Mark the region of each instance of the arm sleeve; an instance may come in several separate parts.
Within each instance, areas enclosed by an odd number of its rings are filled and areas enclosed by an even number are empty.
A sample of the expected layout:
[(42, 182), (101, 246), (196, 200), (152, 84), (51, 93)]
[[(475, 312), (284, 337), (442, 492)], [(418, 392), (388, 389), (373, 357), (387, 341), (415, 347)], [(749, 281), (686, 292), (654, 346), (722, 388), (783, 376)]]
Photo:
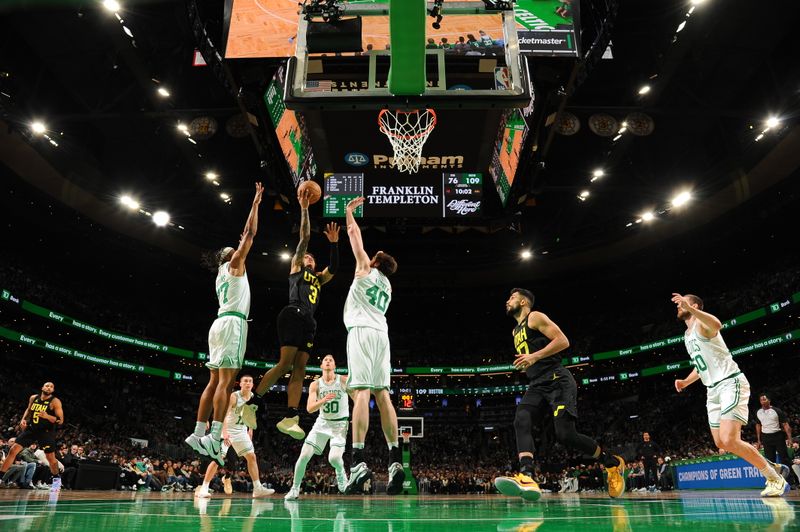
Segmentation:
[(788, 418), (783, 410), (776, 408), (775, 409), (776, 413), (778, 416), (778, 420), (781, 425), (788, 422)]
[(331, 242), (330, 245), (330, 259), (328, 267), (328, 272), (333, 275), (337, 271), (339, 263), (339, 259), (338, 242)]

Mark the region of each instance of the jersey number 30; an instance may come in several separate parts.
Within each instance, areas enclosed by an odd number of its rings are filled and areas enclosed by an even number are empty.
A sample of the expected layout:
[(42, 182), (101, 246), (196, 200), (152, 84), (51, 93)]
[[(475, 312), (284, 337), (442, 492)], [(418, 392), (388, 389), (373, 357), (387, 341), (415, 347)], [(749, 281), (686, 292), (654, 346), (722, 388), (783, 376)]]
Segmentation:
[(322, 412), (326, 414), (335, 414), (339, 412), (339, 401), (330, 401), (325, 403), (323, 407)]
[(366, 295), (369, 296), (369, 303), (377, 308), (382, 312), (385, 312), (388, 304), (389, 298), (389, 294), (383, 291), (377, 286), (373, 286), (366, 290)]

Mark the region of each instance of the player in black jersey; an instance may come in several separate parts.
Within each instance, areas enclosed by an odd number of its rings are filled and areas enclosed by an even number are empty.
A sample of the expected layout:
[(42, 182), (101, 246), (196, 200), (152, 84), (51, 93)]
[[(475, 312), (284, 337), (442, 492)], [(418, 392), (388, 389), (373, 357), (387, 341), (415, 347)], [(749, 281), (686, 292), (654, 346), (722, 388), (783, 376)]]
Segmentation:
[(63, 424), (64, 416), (61, 401), (53, 395), (55, 385), (51, 382), (45, 382), (41, 389), (41, 393), (30, 396), (29, 401), (19, 425), (22, 432), (17, 436), (16, 441), (11, 447), (0, 471), (4, 475), (15, 461), (17, 455), (23, 448), (35, 443), (43, 450), (48, 461), (53, 478), (51, 490), (56, 491), (60, 490), (61, 484), (61, 479), (59, 475), (58, 463), (55, 457), (56, 446), (55, 435), (55, 427)]
[(568, 448), (579, 450), (603, 464), (608, 472), (608, 492), (611, 497), (619, 497), (624, 491), (624, 462), (621, 457), (608, 454), (591, 438), (576, 431), (575, 424), (577, 417), (577, 386), (572, 374), (561, 365), (561, 361), (557, 354), (569, 346), (568, 339), (558, 326), (544, 313), (532, 310), (535, 295), (525, 289), (514, 287), (506, 304), (507, 314), (515, 319), (517, 324), (513, 331), (514, 342), (517, 353), (514, 364), (517, 369), (525, 371), (531, 383), (516, 410), (514, 424), (521, 471), (513, 477), (499, 477), (494, 480), (497, 488), (502, 494), (519, 496), (528, 501), (538, 500), (541, 494), (538, 484), (532, 480), (534, 469), (533, 462), (534, 442), (533, 433), (534, 427), (540, 428), (546, 420), (552, 419), (556, 440)]
[(338, 249), (339, 227), (337, 223), (329, 223), (324, 232), (330, 244), (330, 265), (320, 272), (316, 272), (316, 259), (307, 249), (310, 237), (310, 224), (308, 211), (309, 199), (307, 190), (298, 194), (301, 211), (300, 240), (291, 263), (289, 279), (289, 304), (278, 313), (277, 325), (280, 348), (280, 359), (276, 365), (262, 377), (248, 404), (259, 402), (263, 394), (282, 376), (291, 371), (287, 389), (289, 414), (277, 424), (278, 430), (296, 439), (305, 438), (305, 433), (299, 425), (299, 406), (306, 366), (313, 343), (316, 330), (316, 323), (314, 316), (319, 300), (321, 287), (332, 279), (338, 267)]

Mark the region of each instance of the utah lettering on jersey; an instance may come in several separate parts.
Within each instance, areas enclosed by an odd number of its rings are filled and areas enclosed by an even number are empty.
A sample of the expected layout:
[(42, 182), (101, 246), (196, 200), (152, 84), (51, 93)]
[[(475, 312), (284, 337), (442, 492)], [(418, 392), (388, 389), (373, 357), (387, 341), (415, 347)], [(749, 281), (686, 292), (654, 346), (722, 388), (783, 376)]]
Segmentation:
[(522, 326), (519, 331), (515, 331), (514, 336), (514, 340), (515, 348), (518, 354), (525, 354), (529, 353), (529, 350), (527, 342), (528, 337), (527, 334), (527, 327)]
[(319, 289), (321, 285), (318, 280), (317, 276), (307, 270), (303, 270), (304, 277), (304, 281), (308, 282), (311, 285), (318, 289)]

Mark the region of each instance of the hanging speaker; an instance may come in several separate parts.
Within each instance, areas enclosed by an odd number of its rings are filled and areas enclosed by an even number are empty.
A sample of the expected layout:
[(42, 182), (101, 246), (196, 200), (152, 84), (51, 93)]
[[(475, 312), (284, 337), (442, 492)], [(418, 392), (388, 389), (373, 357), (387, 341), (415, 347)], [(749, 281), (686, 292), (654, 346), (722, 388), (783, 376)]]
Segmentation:
[(362, 21), (361, 16), (347, 19), (341, 19), (334, 22), (309, 22), (306, 35), (307, 50), (310, 53), (362, 52)]

